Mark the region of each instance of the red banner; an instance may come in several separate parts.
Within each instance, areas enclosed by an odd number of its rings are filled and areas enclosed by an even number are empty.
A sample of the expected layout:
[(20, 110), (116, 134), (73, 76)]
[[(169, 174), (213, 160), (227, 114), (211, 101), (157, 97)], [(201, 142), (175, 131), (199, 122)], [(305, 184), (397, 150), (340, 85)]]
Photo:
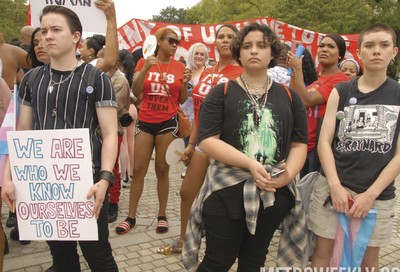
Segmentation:
[[(193, 43), (200, 42), (204, 43), (209, 49), (210, 58), (218, 59), (218, 53), (216, 52), (214, 44), (216, 31), (222, 24), (204, 24), (192, 25), (172, 24), (148, 21), (139, 19), (133, 19), (118, 29), (119, 39), (119, 45), (120, 49), (126, 49), (133, 51), (138, 48), (141, 48), (144, 41), (149, 34), (154, 34), (156, 30), (162, 27), (169, 27), (175, 29), (181, 39), (181, 43), (174, 58), (179, 59), (186, 56), (189, 48)], [(311, 51), (313, 56), (316, 56), (317, 48), (319, 43), (325, 34), (323, 33), (315, 32), (300, 28), (272, 18), (266, 17), (242, 21), (228, 22), (240, 29), (253, 22), (256, 22), (267, 25), (278, 35), (281, 40), (290, 45), (293, 40), (304, 45), (307, 49)], [(347, 47), (346, 58), (353, 58), (357, 59), (356, 51), (357, 47), (357, 42), (359, 34), (346, 34), (341, 36), (345, 39)]]

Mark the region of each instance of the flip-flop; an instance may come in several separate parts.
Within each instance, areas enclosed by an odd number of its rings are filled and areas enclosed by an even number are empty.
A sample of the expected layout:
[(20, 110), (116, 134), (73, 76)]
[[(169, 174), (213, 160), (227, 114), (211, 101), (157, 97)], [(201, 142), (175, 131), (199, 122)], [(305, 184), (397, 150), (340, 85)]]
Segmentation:
[(115, 230), (116, 234), (121, 235), (128, 233), (132, 228), (134, 228), (136, 224), (134, 223), (130, 223), (130, 221), (126, 219), (118, 225)]
[(156, 229), (156, 233), (161, 234), (168, 232), (169, 228), (169, 225), (166, 216), (159, 216), (158, 219), (158, 221)]

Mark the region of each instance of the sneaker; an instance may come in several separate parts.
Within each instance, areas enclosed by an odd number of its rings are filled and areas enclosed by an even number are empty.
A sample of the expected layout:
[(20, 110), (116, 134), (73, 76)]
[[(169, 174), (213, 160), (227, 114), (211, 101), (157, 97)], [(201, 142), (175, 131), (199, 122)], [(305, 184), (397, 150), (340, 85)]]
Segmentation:
[(9, 211), (9, 216), (6, 222), (6, 226), (10, 228), (15, 226), (17, 218), (16, 220), (16, 213), (10, 212)]
[(132, 180), (132, 177), (128, 176), (127, 177), (127, 178), (121, 181), (122, 187), (125, 188), (130, 188)]
[(114, 203), (110, 203), (109, 206), (108, 219), (108, 223), (111, 223), (116, 221), (118, 217), (118, 204)]

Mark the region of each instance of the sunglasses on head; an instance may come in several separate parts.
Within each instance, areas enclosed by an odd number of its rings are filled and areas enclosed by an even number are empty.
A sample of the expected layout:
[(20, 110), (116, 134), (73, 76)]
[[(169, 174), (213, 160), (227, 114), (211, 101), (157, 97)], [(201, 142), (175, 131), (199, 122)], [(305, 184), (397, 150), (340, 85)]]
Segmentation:
[(167, 38), (163, 38), (169, 41), (167, 42), (171, 45), (177, 44), (176, 45), (178, 46), (180, 43), (180, 41), (171, 37), (165, 37)]

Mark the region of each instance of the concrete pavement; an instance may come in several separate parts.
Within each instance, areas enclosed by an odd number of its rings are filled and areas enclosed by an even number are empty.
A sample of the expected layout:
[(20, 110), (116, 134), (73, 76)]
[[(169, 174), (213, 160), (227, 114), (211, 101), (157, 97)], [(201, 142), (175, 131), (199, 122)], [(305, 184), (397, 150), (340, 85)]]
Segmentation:
[[(182, 180), (180, 176), (184, 168), (181, 162), (171, 168), (170, 177), (170, 190), (167, 214), (171, 229), (165, 234), (156, 234), (155, 230), (157, 222), (158, 200), (157, 202), (156, 183), (153, 161), (151, 161), (149, 171), (146, 177), (144, 191), (138, 207), (137, 227), (123, 236), (115, 235), (115, 228), (128, 214), (129, 189), (122, 188), (118, 220), (110, 225), (110, 240), (115, 258), (121, 272), (155, 271), (160, 272), (185, 271), (180, 261), (180, 255), (165, 256), (156, 253), (157, 248), (166, 243), (170, 243), (172, 239), (179, 235), (180, 221), (180, 198), (177, 194)], [(17, 272), (36, 272), (43, 271), (51, 265), (52, 261), (46, 242), (33, 241), (28, 245), (22, 245), (9, 239), (10, 253), (4, 257), (4, 271)], [(395, 218), (393, 228), (392, 244), (381, 249), (381, 267), (400, 268), (400, 198), (397, 196)], [(270, 253), (267, 258), (266, 267), (275, 267), (275, 260), (279, 238), (279, 234), (276, 234), (270, 245)], [(2, 221), (8, 238), (10, 229), (5, 227), (5, 222), (8, 216), (8, 208), (3, 204), (2, 211)], [(81, 261), (82, 271), (90, 271), (83, 257)], [(395, 183), (400, 186), (400, 179)], [(236, 271), (234, 266), (230, 271)]]

